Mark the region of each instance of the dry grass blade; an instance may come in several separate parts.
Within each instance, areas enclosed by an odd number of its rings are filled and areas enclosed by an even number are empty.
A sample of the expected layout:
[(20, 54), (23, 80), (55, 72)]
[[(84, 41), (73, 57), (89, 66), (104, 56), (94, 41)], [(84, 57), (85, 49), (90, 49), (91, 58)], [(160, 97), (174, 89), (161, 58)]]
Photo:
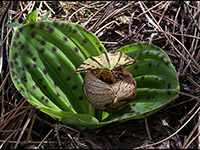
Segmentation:
[[(165, 32), (167, 34), (164, 34), (167, 39), (169, 42), (173, 47), (180, 57), (188, 63), (188, 61), (182, 54), (174, 45), (172, 41), (171, 41), (167, 35), (169, 35), (175, 39), (180, 45), (181, 43), (181, 45), (185, 50), (191, 59), (195, 64), (196, 65), (198, 70), (200, 70), (200, 66), (199, 65), (189, 52), (181, 42), (176, 38), (172, 35), (168, 34), (170, 33)], [(146, 10), (147, 8), (148, 13), (151, 15), (152, 19), (151, 19), (147, 16), (146, 16), (152, 25), (157, 28), (164, 32), (162, 28), (160, 26), (154, 17), (146, 6), (142, 1), (141, 3), (145, 8)], [(156, 23), (156, 24), (154, 23), (155, 21)], [(153, 22), (152, 20), (153, 18)]]
[(45, 141), (48, 137), (53, 131), (55, 129), (51, 129), (45, 137), (39, 144), (37, 147), (38, 150), (40, 147)]
[(133, 148), (136, 149), (140, 149), (152, 146), (157, 145), (171, 138), (183, 129), (191, 120), (192, 119), (193, 119), (196, 114), (200, 111), (200, 106), (191, 117), (181, 126), (178, 130), (168, 137), (158, 142), (151, 144), (143, 146)]
[[(189, 142), (190, 139), (195, 132), (198, 128), (200, 124), (200, 120), (195, 126), (191, 132), (188, 136), (186, 140), (184, 141), (183, 146), (182, 148), (185, 149), (187, 149), (189, 145), (190, 145), (193, 140), (192, 140)], [(198, 135), (200, 134), (200, 133), (196, 133), (198, 134), (194, 137), (194, 140), (197, 136)], [(186, 144), (187, 144), (187, 145), (186, 146)]]
[(14, 149), (16, 149), (21, 139), (23, 134), (24, 134), (24, 132), (28, 125), (34, 113), (35, 113), (35, 109), (32, 109), (30, 112), (26, 122), (23, 127), (21, 132), (20, 133), (20, 134), (16, 143), (14, 147)]

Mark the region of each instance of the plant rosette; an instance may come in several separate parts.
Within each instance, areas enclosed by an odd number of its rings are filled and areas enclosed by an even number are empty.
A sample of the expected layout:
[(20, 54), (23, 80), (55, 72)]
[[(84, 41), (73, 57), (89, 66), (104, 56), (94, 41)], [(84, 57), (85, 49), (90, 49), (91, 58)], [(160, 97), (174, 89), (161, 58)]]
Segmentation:
[[(87, 128), (98, 128), (114, 122), (122, 122), (133, 119), (137, 119), (154, 114), (176, 98), (178, 97), (179, 87), (179, 83), (176, 71), (168, 56), (164, 51), (157, 47), (149, 44), (141, 43), (135, 43), (124, 46), (112, 53), (107, 52), (103, 45), (96, 36), (78, 24), (60, 21), (50, 21), (42, 20), (40, 21), (31, 21), (15, 28), (11, 44), (9, 59), (9, 63), (11, 78), (17, 90), (26, 98), (29, 103), (38, 108), (43, 112), (67, 125), (73, 126), (83, 130)], [(97, 92), (101, 92), (102, 96), (95, 95), (95, 87)]]

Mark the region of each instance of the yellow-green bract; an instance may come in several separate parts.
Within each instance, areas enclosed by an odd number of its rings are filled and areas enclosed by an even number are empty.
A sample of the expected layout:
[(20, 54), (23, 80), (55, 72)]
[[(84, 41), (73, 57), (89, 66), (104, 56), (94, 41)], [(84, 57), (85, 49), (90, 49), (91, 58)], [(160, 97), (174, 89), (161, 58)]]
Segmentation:
[(111, 70), (120, 66), (127, 66), (135, 63), (135, 59), (133, 59), (126, 55), (121, 52), (115, 53), (109, 53), (105, 52), (100, 55), (95, 57), (90, 57), (86, 60), (76, 69), (75, 73), (82, 72), (86, 72), (90, 70), (99, 69), (106, 69)]
[[(98, 117), (94, 117), (88, 114), (88, 100), (83, 96), (82, 88), (84, 73), (76, 75), (72, 74), (79, 65), (91, 56), (98, 56), (107, 50), (104, 47), (97, 37), (80, 26), (72, 23), (57, 21), (39, 21), (22, 25), (15, 30), (12, 40), (9, 59), (11, 76), (13, 82), (16, 88), (33, 106), (37, 106), (41, 108), (40, 110), (54, 118), (58, 119), (65, 124), (77, 127), (82, 130), (86, 128), (97, 128), (117, 121), (122, 122), (132, 119), (143, 118), (145, 113), (147, 116), (154, 113), (176, 98), (178, 96), (179, 86), (178, 80), (175, 69), (166, 53), (157, 47), (148, 44), (140, 43), (134, 43), (124, 46), (115, 52), (122, 52), (132, 58), (137, 57), (136, 63), (132, 65), (125, 67), (128, 71), (132, 73), (137, 83), (137, 95), (128, 105), (118, 112), (100, 115)], [(164, 91), (159, 91), (156, 89), (161, 89)], [(170, 92), (165, 90), (173, 90)]]

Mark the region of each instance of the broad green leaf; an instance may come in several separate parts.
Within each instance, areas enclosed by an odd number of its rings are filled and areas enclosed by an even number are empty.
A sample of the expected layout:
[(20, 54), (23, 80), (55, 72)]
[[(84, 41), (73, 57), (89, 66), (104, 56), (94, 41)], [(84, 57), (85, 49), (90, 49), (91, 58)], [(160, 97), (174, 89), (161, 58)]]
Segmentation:
[[(88, 43), (94, 43), (93, 46), (89, 45), (89, 48), (93, 48), (93, 53), (100, 54), (100, 51), (96, 49), (96, 45), (99, 41), (96, 37), (91, 40), (82, 33), (87, 31), (76, 29), (80, 26), (72, 23), (61, 22), (45, 21), (37, 22), (26, 24), (16, 29), (12, 39), (10, 57), (10, 65), (11, 77), (17, 89), (21, 94), (29, 99), (29, 101), (35, 101), (41, 105), (52, 108), (56, 110), (61, 110), (76, 113), (88, 113), (88, 102), (84, 96), (82, 92), (82, 88), (83, 80), (81, 75), (73, 75), (72, 73), (86, 58), (84, 52), (88, 48)], [(74, 39), (78, 40), (82, 42), (77, 45), (77, 41), (74, 41)], [(78, 46), (81, 45), (82, 49)], [(88, 31), (87, 34), (91, 34)], [(79, 37), (76, 39), (77, 35)]]

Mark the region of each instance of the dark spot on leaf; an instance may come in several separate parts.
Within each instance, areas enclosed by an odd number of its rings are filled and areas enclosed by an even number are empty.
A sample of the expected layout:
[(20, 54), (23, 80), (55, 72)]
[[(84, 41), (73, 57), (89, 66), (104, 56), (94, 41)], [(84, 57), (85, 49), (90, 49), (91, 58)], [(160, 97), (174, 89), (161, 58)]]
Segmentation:
[(42, 22), (40, 22), (39, 25), (40, 29), (41, 29), (46, 25)]
[(45, 49), (43, 48), (41, 48), (40, 51), (42, 53), (44, 53)]
[(54, 83), (54, 87), (58, 86), (57, 85), (55, 81)]
[(155, 55), (158, 56), (160, 55), (160, 52), (159, 52)]
[(16, 52), (14, 53), (12, 58), (15, 60), (18, 56), (18, 53)]
[(37, 64), (33, 64), (33, 68), (37, 69), (36, 68), (38, 67)]
[(168, 93), (166, 94), (171, 95), (171, 92), (169, 91), (166, 92)]
[(166, 57), (164, 56), (162, 56), (161, 59), (162, 60)]
[(135, 113), (135, 110), (131, 109), (130, 111), (132, 114)]
[(75, 52), (78, 52), (78, 48), (76, 46), (74, 49)]
[(47, 70), (45, 69), (43, 69), (43, 73), (46, 75), (47, 74)]
[(13, 44), (14, 47), (17, 47), (17, 43), (15, 41)]
[(81, 100), (83, 99), (83, 96), (79, 96), (78, 99)]
[(36, 37), (35, 36), (35, 32), (32, 32), (31, 35), (32, 38)]
[(42, 82), (44, 80), (41, 78), (39, 78), (39, 81)]
[(167, 88), (170, 89), (171, 87), (171, 83), (168, 83)]
[(23, 67), (19, 67), (20, 70), (23, 71), (24, 71), (24, 68)]
[(150, 54), (149, 53), (149, 49), (147, 52), (146, 50), (146, 55)]
[(149, 61), (148, 66), (151, 67), (152, 65), (151, 61), (150, 63)]
[(132, 104), (132, 107), (135, 107), (136, 105), (136, 103)]
[(37, 88), (33, 85), (32, 88), (33, 90)]
[(78, 89), (77, 88), (77, 85), (75, 85), (71, 88), (74, 90)]
[(73, 27), (69, 26), (69, 32), (71, 32), (72, 28)]
[(170, 63), (171, 62), (167, 61), (164, 63), (168, 66)]
[(143, 51), (140, 51), (139, 55), (142, 56)]
[(17, 73), (13, 71), (12, 72), (12, 76), (18, 75), (17, 74)]
[(24, 92), (25, 92), (24, 88), (22, 87), (19, 88)]
[(41, 42), (42, 45), (45, 45), (46, 43), (43, 39)]
[(158, 77), (156, 77), (155, 80), (158, 80)]
[(16, 34), (16, 38), (17, 40), (20, 36), (19, 32), (17, 32)]
[(69, 26), (69, 24), (65, 24), (67, 25), (64, 27), (68, 28)]
[(62, 66), (58, 66), (58, 70), (61, 71), (62, 71)]
[(165, 80), (163, 78), (162, 82), (165, 83)]
[(149, 95), (148, 94), (147, 99), (150, 99), (151, 96)]
[(54, 29), (50, 27), (48, 30), (50, 33), (54, 32)]
[(20, 27), (19, 32), (22, 32), (24, 30), (21, 28)]
[(47, 86), (45, 85), (42, 86), (44, 87), (42, 88), (47, 89)]
[(136, 71), (138, 69), (138, 65), (135, 65), (134, 68)]
[(63, 39), (66, 43), (67, 39), (68, 41), (67, 37), (63, 37)]
[(57, 92), (56, 95), (58, 97), (61, 95)]
[(34, 28), (34, 24), (30, 24), (30, 28)]
[(64, 29), (65, 24), (63, 23), (62, 22), (61, 27), (63, 27)]
[(87, 43), (87, 38), (84, 38), (83, 41), (83, 43)]
[(30, 66), (30, 63), (27, 63), (26, 66), (28, 68), (30, 68), (31, 64)]
[(19, 65), (19, 64), (16, 60), (15, 63), (14, 61), (15, 65)]
[(101, 52), (103, 49), (103, 47), (100, 46), (99, 49)]
[(144, 80), (144, 76), (141, 76), (141, 79)]
[(35, 84), (36, 88), (40, 87), (36, 84), (38, 83)]
[(38, 59), (35, 57), (33, 57), (32, 60), (35, 61)]
[(40, 99), (43, 100), (46, 98), (43, 96), (42, 95)]
[(33, 54), (29, 51), (27, 51), (28, 56), (32, 57), (29, 55)]
[(70, 110), (72, 107), (70, 104), (69, 106)]
[(52, 52), (56, 52), (56, 47), (53, 47), (52, 50)]
[(45, 103), (48, 103), (48, 99), (47, 100), (46, 98)]
[(53, 26), (57, 27), (58, 26), (58, 22), (54, 21), (53, 22)]
[(152, 97), (152, 100), (155, 96), (156, 95), (152, 95), (151, 99)]
[(73, 33), (76, 33), (78, 31), (75, 29), (74, 28)]
[(66, 80), (68, 81), (72, 78), (69, 77), (67, 77)]
[(20, 46), (22, 44), (20, 40), (18, 43)]
[(22, 44), (20, 47), (21, 51), (22, 50), (24, 49), (24, 45)]
[(139, 115), (140, 113), (141, 112), (136, 112), (136, 115)]

